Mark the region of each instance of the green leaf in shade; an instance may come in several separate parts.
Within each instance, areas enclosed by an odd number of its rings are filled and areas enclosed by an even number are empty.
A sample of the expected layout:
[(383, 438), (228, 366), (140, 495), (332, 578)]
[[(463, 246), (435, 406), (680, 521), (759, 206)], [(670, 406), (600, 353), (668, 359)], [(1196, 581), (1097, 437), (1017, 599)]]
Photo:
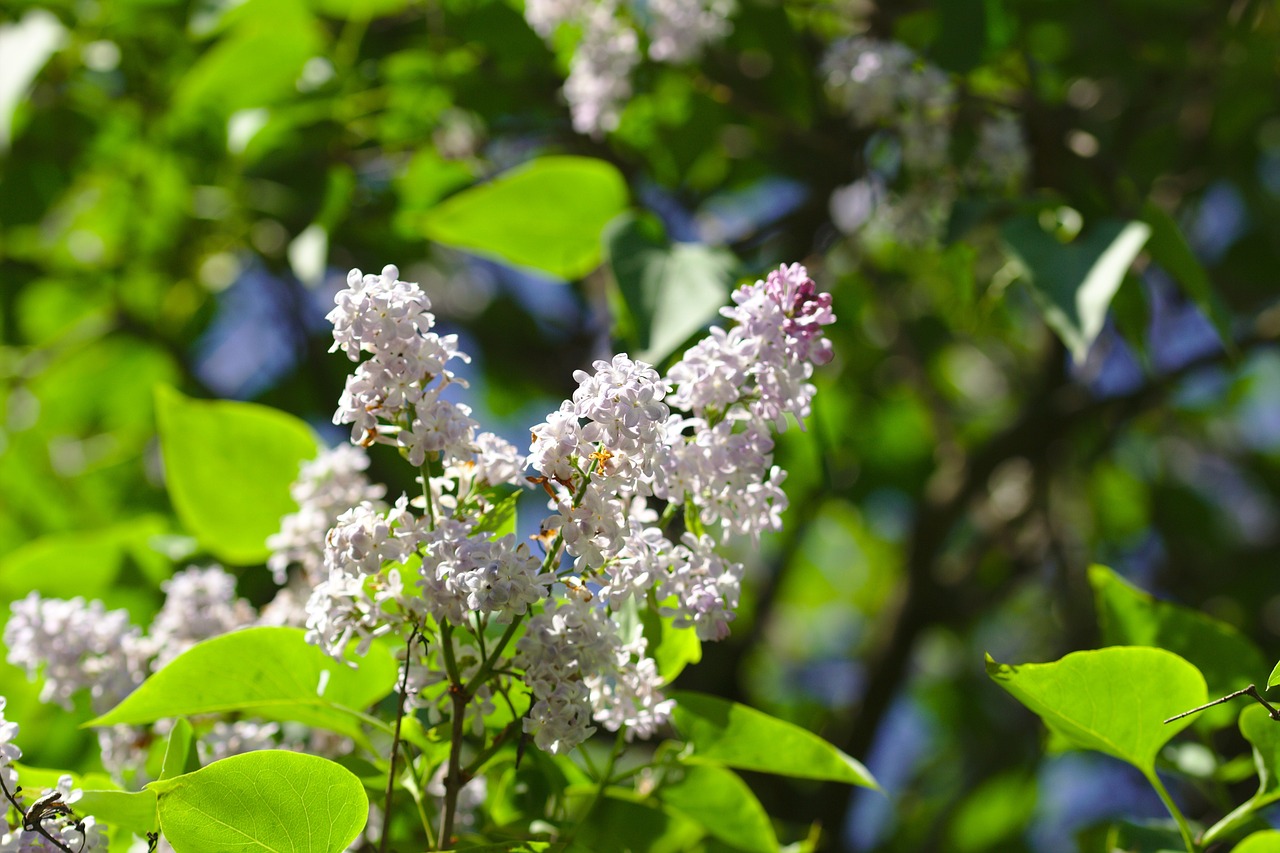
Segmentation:
[(297, 509), (289, 490), (304, 461), (314, 458), (319, 450), (311, 429), (301, 420), (269, 407), (239, 402), (194, 400), (164, 386), (157, 389), (157, 417), (168, 487), (173, 505), (183, 523), (214, 556), (226, 563), (241, 565), (263, 562), (269, 554), (265, 539), (278, 530), (281, 517)]
[(174, 723), (170, 731), (159, 779), (173, 778), (200, 769), (200, 765), (193, 727), (185, 717), (179, 717)]
[(1152, 230), (1146, 247), (1153, 259), (1179, 283), (1184, 291), (1211, 321), (1225, 346), (1233, 346), (1230, 328), (1230, 319), (1221, 301), (1214, 292), (1206, 270), (1195, 255), (1181, 230), (1171, 216), (1149, 200), (1142, 209), (1142, 219)]
[(720, 308), (727, 303), (736, 261), (730, 252), (698, 244), (667, 244), (647, 220), (625, 217), (611, 225), (606, 235), (609, 263), (632, 321), (638, 348), (634, 357), (656, 365), (674, 352), (694, 334), (716, 319)]
[(1068, 347), (1078, 363), (1082, 361), (1102, 328), (1108, 308), (1130, 265), (1152, 231), (1145, 223), (1136, 221), (1102, 220), (1094, 223), (1072, 243), (1064, 244), (1041, 227), (1036, 216), (1019, 216), (1008, 221), (1000, 232), (1007, 246), (1025, 268), (1031, 289), (1048, 323)]
[(664, 683), (670, 684), (690, 664), (695, 664), (701, 660), (702, 652), (701, 643), (695, 631), (687, 628), (678, 628), (673, 625), (674, 617), (662, 617), (653, 607), (645, 607), (639, 614), (643, 627), (643, 633), (648, 642), (647, 652), (654, 660)]
[(710, 834), (737, 849), (754, 853), (777, 853), (778, 842), (769, 816), (750, 788), (738, 775), (725, 768), (711, 765), (687, 767), (684, 779), (661, 787), (661, 798), (667, 809), (681, 813), (705, 827)]
[[(1093, 588), (1103, 642), (1108, 645), (1152, 646), (1166, 649), (1186, 659), (1201, 671), (1211, 696), (1225, 695), (1255, 682), (1265, 668), (1265, 660), (1256, 646), (1231, 626), (1197, 611), (1171, 603), (1160, 601), (1129, 584), (1107, 567), (1094, 565), (1089, 570), (1089, 581)], [(1212, 728), (1231, 725), (1241, 705), (1220, 705), (1203, 712), (1202, 719)]]
[(123, 829), (140, 836), (157, 829), (157, 800), (155, 792), (148, 790), (133, 792), (110, 790), (84, 790), (82, 798), (73, 805), (77, 815), (92, 815), (98, 823), (108, 824), (112, 829)]
[(693, 747), (693, 752), (685, 762), (715, 764), (793, 777), (834, 781), (874, 788), (878, 787), (872, 776), (858, 761), (809, 731), (746, 706), (709, 695), (680, 690), (672, 695), (676, 702), (674, 718), (678, 730)]
[(253, 714), (272, 719), (297, 721), (355, 737), (361, 736), (356, 715), (388, 694), (393, 687), (397, 668), (393, 655), (382, 645), (374, 643), (355, 669), (332, 659), (315, 646), (305, 642), (303, 629), (280, 627), (253, 627), (218, 636), (195, 645), (150, 677), (112, 710), (86, 724), (93, 726), (149, 723), (163, 718), (232, 711)]
[(1280, 853), (1280, 831), (1274, 830), (1265, 830), (1251, 834), (1241, 841), (1234, 849), (1233, 853)]
[(151, 783), (146, 787), (157, 795), (159, 822), (165, 837), (177, 853), (210, 853), (214, 851), (340, 853), (357, 836), (367, 820), (368, 800), (359, 779), (334, 761), (284, 750), (263, 750), (225, 758), (190, 774)]
[(608, 794), (598, 801), (589, 820), (582, 824), (566, 853), (598, 853), (602, 851), (630, 851), (634, 853), (674, 853), (687, 850), (706, 833), (700, 825), (682, 815)]
[(426, 213), (421, 220), (425, 236), (438, 243), (492, 257), (515, 265), (537, 269), (563, 279), (576, 279), (585, 275), (599, 265), (602, 254), (602, 234), (607, 224), (627, 208), (628, 193), (625, 181), (615, 167), (601, 160), (568, 156), (538, 158), (485, 183), (453, 195)]
[(1241, 711), (1238, 722), (1240, 732), (1252, 746), (1253, 759), (1259, 783), (1257, 791), (1246, 801), (1207, 830), (1203, 836), (1206, 846), (1236, 833), (1255, 820), (1258, 811), (1280, 799), (1280, 726), (1260, 704), (1250, 704)]
[(1206, 701), (1204, 678), (1194, 666), (1169, 650), (1141, 647), (1112, 647), (1072, 653), (1056, 662), (1015, 666), (1000, 664), (988, 656), (986, 664), (988, 675), (1076, 747), (1103, 752), (1132, 764), (1153, 780), (1155, 776), (1154, 763), (1159, 749), (1192, 721), (1189, 717), (1167, 724), (1162, 721)]

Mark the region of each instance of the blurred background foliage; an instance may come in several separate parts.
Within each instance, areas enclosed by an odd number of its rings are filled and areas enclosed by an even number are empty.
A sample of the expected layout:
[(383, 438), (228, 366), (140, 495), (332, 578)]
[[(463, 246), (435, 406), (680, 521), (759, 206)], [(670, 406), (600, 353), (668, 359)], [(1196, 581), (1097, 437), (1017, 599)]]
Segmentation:
[[(1280, 268), (1280, 7), (1276, 2), (961, 0), (872, 4), (858, 0), (738, 1), (730, 33), (689, 63), (641, 63), (615, 130), (578, 135), (560, 91), (574, 51), (572, 38), (539, 39), (516, 0), (7, 0), (0, 17), (0, 602), (35, 591), (128, 607), (143, 623), (159, 604), (158, 582), (197, 553), (171, 510), (155, 438), (154, 387), (168, 383), (196, 396), (255, 400), (304, 416), (330, 444), (346, 438), (328, 422), (349, 363), (329, 354), (324, 315), (348, 268), (395, 263), (428, 291), (443, 325), (462, 336), (476, 411), (516, 441), (573, 389), (572, 371), (616, 349), (670, 348), (708, 322), (736, 277), (755, 279), (780, 262), (802, 261), (836, 301), (835, 362), (815, 375), (820, 392), (806, 433), (791, 427), (778, 444), (792, 503), (783, 533), (748, 552), (750, 587), (732, 636), (678, 683), (748, 702), (814, 729), (868, 763), (888, 794), (751, 779), (793, 839), (820, 820), (840, 850), (1099, 850), (1108, 821), (1161, 815), (1160, 804), (1127, 769), (1099, 755), (1043, 755), (1040, 724), (986, 679), (982, 655), (1027, 662), (1101, 644), (1086, 568), (1104, 562), (1138, 586), (1235, 624), (1271, 661), (1280, 651), (1280, 357), (1276, 270)], [(537, 157), (569, 154), (605, 160), (624, 176), (631, 217), (555, 276), (459, 249), (449, 197)], [(828, 87), (828, 46), (856, 33), (904, 44), (955, 85), (953, 133), (932, 169), (898, 167), (909, 136), (854, 123)], [(42, 709), (20, 671), (3, 665), (0, 682), (32, 763), (64, 767), (92, 761), (75, 719)], [(1001, 183), (965, 177), (983, 118), (1011, 114), (1027, 143), (1029, 169)], [(497, 231), (528, 242), (531, 221), (576, 221), (593, 199), (520, 188)], [(374, 470), (395, 492), (410, 486), (397, 459), (374, 451)], [(270, 592), (267, 572), (239, 566), (242, 593), (260, 603)], [(1192, 815), (1217, 808), (1213, 786), (1175, 791)], [(850, 218), (832, 193), (861, 186), (868, 211)]]

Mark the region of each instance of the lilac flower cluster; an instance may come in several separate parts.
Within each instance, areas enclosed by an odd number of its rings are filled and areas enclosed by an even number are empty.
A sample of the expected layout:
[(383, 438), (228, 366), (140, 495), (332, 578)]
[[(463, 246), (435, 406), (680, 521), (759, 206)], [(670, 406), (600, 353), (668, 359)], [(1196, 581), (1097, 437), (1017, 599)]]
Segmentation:
[(648, 40), (648, 56), (656, 62), (681, 63), (695, 60), (706, 45), (721, 39), (730, 33), (735, 0), (649, 0), (643, 3), (622, 3), (617, 0), (526, 0), (525, 16), (533, 31), (551, 43), (562, 27), (579, 33), (563, 93), (570, 107), (574, 126), (577, 132), (597, 136), (617, 128), (623, 106), (632, 94), (631, 75), (641, 60), (641, 36)]
[[(18, 724), (5, 719), (6, 696), (0, 695), (0, 785), (4, 792), (0, 801), (0, 815), (7, 814), (14, 803), (20, 804), (26, 817), (39, 824), (43, 832), (25, 828), (22, 822), (12, 827), (0, 817), (0, 853), (47, 853), (57, 849), (47, 838), (53, 838), (66, 849), (84, 853), (104, 853), (108, 848), (107, 840), (93, 816), (78, 816), (70, 811), (83, 792), (73, 788), (71, 775), (62, 775), (55, 790), (46, 792), (39, 800), (26, 803), (25, 793), (19, 793), (19, 777), (13, 765), (23, 754), (14, 742), (19, 730)], [(31, 812), (38, 801), (50, 802), (46, 798), (56, 791), (56, 797), (50, 801), (65, 807), (55, 810), (43, 809), (37, 815)]]
[[(945, 72), (930, 65), (903, 44), (862, 37), (837, 40), (828, 49), (821, 65), (829, 95), (857, 127), (871, 129), (890, 144), (878, 146), (894, 155), (872, 157), (881, 161), (872, 175), (834, 191), (830, 203), (833, 222), (845, 233), (858, 234), (871, 245), (887, 239), (906, 244), (924, 244), (938, 238), (954, 200), (963, 186), (994, 193), (1016, 193), (1028, 175), (1030, 158), (1021, 127), (1012, 113), (1003, 109), (981, 119), (977, 129), (978, 142), (958, 170), (951, 165), (951, 129), (956, 116), (956, 87)], [(900, 162), (912, 178), (912, 183), (900, 192), (889, 191)]]

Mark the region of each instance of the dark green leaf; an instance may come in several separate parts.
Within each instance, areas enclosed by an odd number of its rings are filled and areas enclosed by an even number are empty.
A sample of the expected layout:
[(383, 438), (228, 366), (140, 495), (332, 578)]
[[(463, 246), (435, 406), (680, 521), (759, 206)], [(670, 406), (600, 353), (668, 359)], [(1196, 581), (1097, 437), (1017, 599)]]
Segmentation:
[(1001, 232), (1008, 247), (1023, 265), (1032, 291), (1048, 323), (1065, 343), (1077, 361), (1081, 362), (1102, 329), (1108, 308), (1130, 265), (1150, 234), (1150, 227), (1139, 221), (1101, 220), (1094, 223), (1072, 243), (1064, 244), (1043, 229), (1035, 216), (1020, 216), (1007, 221)]
[(1169, 214), (1149, 201), (1143, 206), (1142, 219), (1152, 229), (1147, 248), (1153, 260), (1164, 268), (1180, 285), (1213, 324), (1224, 344), (1230, 346), (1232, 342), (1230, 319), (1221, 301), (1214, 292), (1207, 272), (1195, 255), (1178, 225)]

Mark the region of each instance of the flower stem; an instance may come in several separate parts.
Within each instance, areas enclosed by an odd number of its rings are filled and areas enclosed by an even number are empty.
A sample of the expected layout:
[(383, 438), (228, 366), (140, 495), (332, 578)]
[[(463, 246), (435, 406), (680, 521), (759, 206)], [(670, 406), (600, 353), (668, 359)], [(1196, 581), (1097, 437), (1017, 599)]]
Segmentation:
[(407, 684), (413, 645), (419, 634), (417, 625), (411, 629), (407, 643), (403, 677), (401, 683), (391, 752), (387, 786), (384, 803), (383, 828), (380, 844), (380, 853), (385, 853), (388, 841), (392, 801), (396, 776), (396, 770), (404, 711), (407, 700)]

